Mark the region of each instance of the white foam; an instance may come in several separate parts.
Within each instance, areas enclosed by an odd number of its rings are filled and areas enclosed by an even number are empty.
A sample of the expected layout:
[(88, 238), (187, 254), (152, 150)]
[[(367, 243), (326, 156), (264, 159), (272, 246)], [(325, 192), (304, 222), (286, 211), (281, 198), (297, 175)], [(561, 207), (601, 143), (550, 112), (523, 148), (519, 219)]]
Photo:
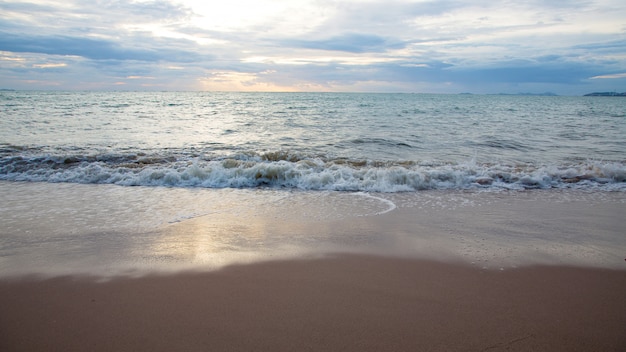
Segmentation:
[(473, 161), (458, 164), (446, 163), (432, 163), (356, 162), (348, 163), (343, 160), (304, 159), (297, 161), (282, 160), (270, 161), (257, 158), (214, 160), (157, 158), (155, 163), (136, 162), (132, 163), (120, 162), (120, 156), (114, 158), (94, 157), (78, 162), (67, 163), (64, 158), (5, 159), (0, 166), (0, 179), (16, 181), (33, 181), (112, 184), (128, 186), (156, 186), (222, 188), (242, 188), (271, 187), (310, 190), (354, 191), (369, 192), (399, 192), (435, 189), (529, 189), (540, 188), (587, 189), (617, 191), (626, 191), (626, 167), (623, 163), (613, 162), (589, 161), (572, 164), (554, 165), (539, 165), (479, 164)]
[(375, 196), (370, 193), (358, 192), (357, 195), (377, 200), (388, 205), (388, 208), (378, 212), (374, 214), (377, 215), (381, 215), (392, 211), (396, 209), (397, 208), (396, 204), (392, 201), (388, 199), (377, 196)]

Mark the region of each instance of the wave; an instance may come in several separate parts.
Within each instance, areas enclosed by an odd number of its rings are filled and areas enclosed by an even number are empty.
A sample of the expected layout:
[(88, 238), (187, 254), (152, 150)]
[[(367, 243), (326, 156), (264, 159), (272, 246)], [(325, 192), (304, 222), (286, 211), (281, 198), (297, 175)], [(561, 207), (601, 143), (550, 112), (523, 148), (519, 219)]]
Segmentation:
[(626, 191), (626, 166), (619, 162), (589, 161), (559, 165), (505, 164), (496, 163), (492, 164), (478, 163), (472, 160), (462, 163), (358, 160), (302, 155), (295, 153), (280, 151), (260, 154), (252, 152), (211, 159), (201, 155), (183, 154), (108, 153), (88, 155), (73, 154), (51, 155), (18, 155), (6, 152), (0, 159), (0, 180), (113, 184), (125, 186), (151, 186), (229, 188), (246, 188), (267, 187), (312, 190), (361, 191), (374, 192), (404, 192), (439, 189), (532, 189), (567, 188)]
[(485, 147), (497, 149), (504, 149), (520, 151), (527, 151), (535, 149), (529, 145), (519, 142), (512, 140), (505, 139), (501, 138), (494, 138), (488, 137), (490, 138), (485, 138), (480, 142), (474, 142), (469, 144), (478, 147)]
[(372, 144), (379, 145), (387, 147), (400, 147), (413, 148), (415, 147), (405, 142), (397, 141), (381, 138), (358, 138), (350, 141), (350, 143), (357, 145), (364, 144)]

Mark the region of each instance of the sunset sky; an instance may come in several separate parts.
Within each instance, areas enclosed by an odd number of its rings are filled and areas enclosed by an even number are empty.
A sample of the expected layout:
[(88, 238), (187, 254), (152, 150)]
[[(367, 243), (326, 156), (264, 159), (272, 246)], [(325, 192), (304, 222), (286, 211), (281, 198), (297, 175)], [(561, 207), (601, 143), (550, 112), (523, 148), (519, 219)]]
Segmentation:
[(208, 0), (100, 1), (56, 0), (0, 1), (0, 88), (75, 90), (185, 90), (230, 91), (307, 91), (481, 93), (553, 92), (564, 95), (579, 95), (595, 91), (626, 91), (626, 2), (622, 0), (520, 1), (464, 0), (423, 1), (392, 0), (350, 1), (311, 0), (272, 1), (264, 0)]

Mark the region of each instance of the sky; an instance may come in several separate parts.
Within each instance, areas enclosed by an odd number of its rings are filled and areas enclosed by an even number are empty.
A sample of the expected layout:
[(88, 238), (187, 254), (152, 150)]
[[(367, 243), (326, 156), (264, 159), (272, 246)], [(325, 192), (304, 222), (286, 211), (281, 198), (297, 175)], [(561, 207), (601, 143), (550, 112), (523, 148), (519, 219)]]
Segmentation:
[(203, 91), (288, 91), (458, 93), (536, 93), (551, 92), (561, 95), (578, 95), (599, 91), (626, 92), (626, 0), (507, 1), (471, 0), (410, 1), (406, 0), (288, 0), (151, 0), (147, 1), (63, 0), (0, 0), (0, 89)]

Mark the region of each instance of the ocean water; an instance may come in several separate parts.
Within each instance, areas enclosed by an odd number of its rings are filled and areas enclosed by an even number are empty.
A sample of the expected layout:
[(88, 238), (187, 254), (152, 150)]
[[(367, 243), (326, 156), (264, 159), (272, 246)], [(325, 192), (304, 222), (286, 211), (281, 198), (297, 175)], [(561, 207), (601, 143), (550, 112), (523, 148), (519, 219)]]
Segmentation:
[(397, 94), (273, 93), (230, 93), (50, 92), (0, 92), (0, 180), (181, 187), (226, 188), (272, 188), (382, 192), (415, 191), (433, 189), (503, 189), (560, 188), (626, 190), (626, 103), (623, 99), (600, 97), (563, 97)]
[(235, 263), (346, 252), (369, 253), (458, 260), (489, 269), (541, 263), (623, 268), (626, 249), (626, 100), (619, 98), (401, 94), (136, 92), (41, 92), (1, 91), (0, 100), (0, 277), (20, 275), (141, 275), (146, 273), (216, 268)]

